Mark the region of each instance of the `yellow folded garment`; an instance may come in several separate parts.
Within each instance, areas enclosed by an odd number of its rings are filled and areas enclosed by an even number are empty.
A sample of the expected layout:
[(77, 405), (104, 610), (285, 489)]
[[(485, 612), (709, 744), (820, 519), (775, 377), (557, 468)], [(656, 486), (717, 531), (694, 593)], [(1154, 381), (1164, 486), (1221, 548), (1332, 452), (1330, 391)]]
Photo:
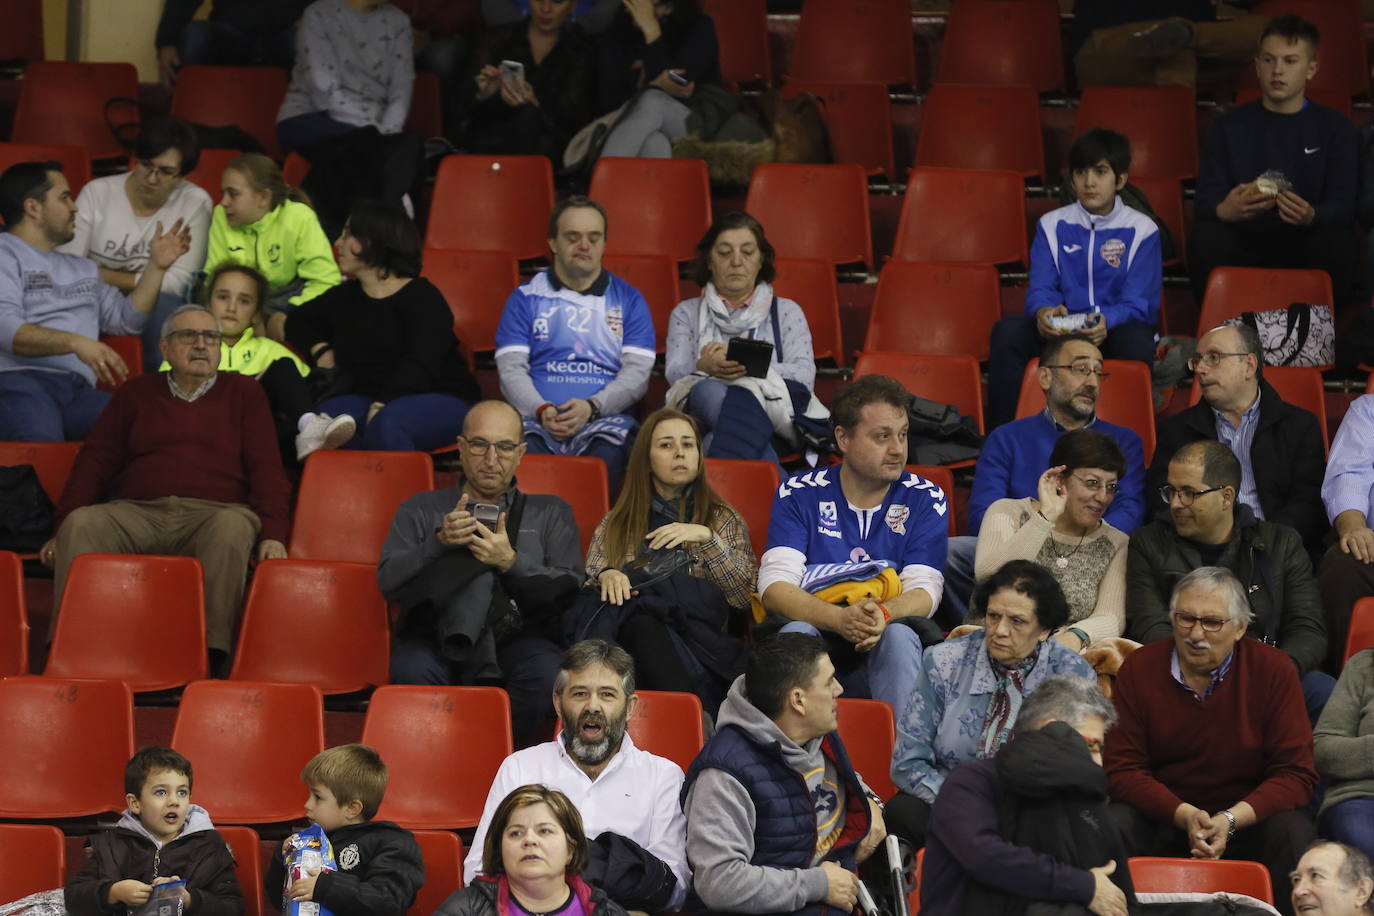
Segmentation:
[[(826, 587), (815, 593), (816, 597), (830, 604), (843, 605), (855, 605), (869, 597), (881, 602), (889, 600), (901, 594), (902, 586), (900, 578), (896, 571), (889, 568), (882, 571), (878, 576), (863, 581), (843, 582)], [(755, 623), (761, 623), (767, 615), (759, 598), (756, 594), (751, 602)]]

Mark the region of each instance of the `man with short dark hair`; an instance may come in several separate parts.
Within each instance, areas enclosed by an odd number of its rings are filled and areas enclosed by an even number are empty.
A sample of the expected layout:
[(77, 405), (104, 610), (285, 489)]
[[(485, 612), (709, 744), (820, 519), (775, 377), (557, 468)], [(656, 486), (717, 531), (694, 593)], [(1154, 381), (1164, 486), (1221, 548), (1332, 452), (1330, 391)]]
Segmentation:
[(1291, 903), (1295, 911), (1323, 916), (1360, 916), (1374, 911), (1374, 870), (1367, 855), (1360, 850), (1342, 843), (1319, 839), (1307, 848), (1291, 875)]
[(1127, 657), (1115, 681), (1113, 700), (1120, 719), (1106, 739), (1104, 758), (1112, 801), (1111, 809), (1131, 855), (1256, 859), (1267, 866), (1274, 886), (1281, 888), (1315, 830), (1304, 810), (1316, 784), (1310, 726), (1304, 713), (1302, 691), (1292, 662), (1281, 652), (1245, 635), (1252, 616), (1243, 586), (1229, 570), (1209, 565), (1191, 571), (1174, 585), (1169, 603), (1170, 637), (1147, 644)]
[(1317, 418), (1309, 411), (1283, 401), (1263, 377), (1263, 349), (1256, 331), (1242, 324), (1217, 327), (1203, 335), (1190, 365), (1198, 380), (1202, 400), (1159, 424), (1157, 447), (1150, 468), (1150, 491), (1158, 490), (1173, 455), (1186, 443), (1213, 439), (1230, 447), (1241, 463), (1242, 479), (1236, 495), (1257, 518), (1294, 528), (1309, 547), (1318, 546), (1328, 529), (1321, 497), (1321, 483), (1327, 460)]
[[(634, 661), (622, 647), (599, 639), (580, 641), (562, 654), (552, 696), (562, 727), (555, 739), (514, 753), (503, 762), (494, 779), (464, 865), (466, 883), (481, 873), (484, 839), (498, 804), (514, 789), (527, 784), (541, 784), (563, 792), (578, 809), (587, 839), (592, 843), (592, 862), (603, 861), (597, 849), (611, 832), (638, 844), (646, 874), (661, 873), (659, 900), (616, 900), (627, 907), (654, 911), (679, 909), (691, 883), (685, 851), (685, 822), (679, 800), (684, 775), (677, 764), (638, 748), (627, 732), (628, 721), (636, 712)], [(610, 861), (604, 872), (605, 878), (615, 878)], [(601, 888), (615, 899), (613, 884)]]
[(755, 646), (744, 674), (735, 680), (721, 708), (716, 733), (689, 768), (682, 792), (687, 820), (687, 853), (694, 875), (688, 910), (761, 914), (819, 914), (829, 907), (848, 913), (856, 904), (858, 885), (855, 869), (872, 854), (886, 835), (880, 808), (852, 765), (837, 732), (840, 685), (822, 641), (803, 633), (778, 633)]
[(761, 559), (758, 590), (765, 611), (790, 621), (784, 629), (825, 635), (826, 645), (850, 693), (885, 700), (899, 716), (913, 687), (920, 661), (920, 642), (913, 622), (929, 616), (940, 601), (948, 533), (949, 496), (937, 485), (904, 469), (907, 461), (908, 394), (898, 381), (870, 374), (838, 389), (830, 413), (843, 464), (792, 476), (780, 486), (771, 515), (768, 546)]
[(0, 238), (0, 416), (0, 440), (55, 441), (84, 439), (111, 396), (94, 388), (97, 382), (114, 385), (128, 376), (128, 368), (119, 354), (98, 339), (101, 333), (140, 334), (153, 311), (165, 272), (191, 247), (191, 231), (178, 220), (164, 233), (159, 223), (148, 243), (148, 264), (127, 296), (101, 280), (94, 262), (55, 250), (74, 237), (77, 211), (67, 180), (57, 162), (24, 162), (9, 167), (0, 178), (0, 216), (8, 229)]
[(507, 300), (496, 334), (496, 360), (503, 396), (524, 416), (526, 441), (532, 452), (595, 456), (606, 462), (612, 494), (619, 490), (636, 424), (629, 414), (645, 392), (655, 357), (655, 331), (648, 307), (639, 291), (601, 266), (608, 228), (605, 209), (582, 195), (562, 200), (551, 212), (548, 233), (553, 265), (514, 291)]

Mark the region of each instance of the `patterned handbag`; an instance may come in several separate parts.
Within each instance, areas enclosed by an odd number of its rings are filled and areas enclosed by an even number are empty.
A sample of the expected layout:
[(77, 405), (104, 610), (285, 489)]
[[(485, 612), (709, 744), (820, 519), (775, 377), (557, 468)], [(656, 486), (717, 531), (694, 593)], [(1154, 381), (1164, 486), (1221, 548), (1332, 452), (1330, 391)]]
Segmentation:
[(1294, 303), (1286, 308), (1244, 313), (1239, 317), (1227, 319), (1223, 324), (1232, 325), (1246, 324), (1257, 331), (1263, 347), (1265, 365), (1277, 366), (1328, 367), (1335, 363), (1335, 333), (1331, 306)]

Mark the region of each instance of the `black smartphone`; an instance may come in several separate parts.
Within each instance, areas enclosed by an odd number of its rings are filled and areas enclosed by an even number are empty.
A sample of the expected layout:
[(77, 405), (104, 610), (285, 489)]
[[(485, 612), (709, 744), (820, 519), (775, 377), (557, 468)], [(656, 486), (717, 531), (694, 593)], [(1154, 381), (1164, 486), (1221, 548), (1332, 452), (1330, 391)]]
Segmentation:
[(773, 344), (767, 341), (734, 337), (729, 340), (726, 359), (744, 364), (748, 377), (765, 378), (772, 360)]

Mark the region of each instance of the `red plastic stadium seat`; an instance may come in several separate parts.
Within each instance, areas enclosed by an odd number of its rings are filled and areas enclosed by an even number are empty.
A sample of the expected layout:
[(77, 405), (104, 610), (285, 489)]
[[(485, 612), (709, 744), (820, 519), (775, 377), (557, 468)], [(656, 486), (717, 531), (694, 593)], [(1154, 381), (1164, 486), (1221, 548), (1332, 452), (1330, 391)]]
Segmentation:
[(375, 565), (397, 508), (406, 498), (420, 491), (434, 489), (433, 461), (424, 452), (405, 452), (322, 450), (308, 456), (297, 499), (289, 552), (292, 559), (333, 560)]
[(802, 9), (792, 59), (791, 76), (799, 79), (844, 82), (876, 81), (888, 85), (914, 86), (916, 81), (916, 60), (910, 3), (906, 0), (807, 0)]
[(780, 482), (778, 467), (772, 461), (705, 458), (705, 470), (708, 481), (715, 491), (739, 512), (747, 527), (755, 556), (760, 557), (766, 548), (773, 501)]
[(62, 165), (62, 170), (67, 179), (74, 198), (91, 177), (90, 157), (84, 147), (76, 145), (53, 145), (0, 142), (0, 173), (17, 163), (32, 161), (56, 161)]
[(22, 563), (18, 554), (8, 551), (0, 551), (0, 678), (28, 674), (28, 643), (29, 629), (24, 591)]
[(271, 158), (281, 158), (277, 138), (277, 115), (288, 88), (287, 70), (276, 67), (212, 66), (187, 65), (179, 71), (172, 97), (171, 114), (182, 119), (211, 126), (237, 126), (253, 136)]
[(519, 258), (545, 257), (549, 252), (547, 233), (548, 216), (554, 205), (554, 187), (550, 161), (544, 156), (504, 156), (451, 155), (442, 160), (437, 174), (425, 242), (427, 247), (460, 250), (501, 251)]
[(378, 590), (375, 565), (303, 560), (269, 560), (258, 565), (246, 603), (231, 680), (314, 684), (325, 694), (348, 693), (388, 683), (390, 635), (386, 602)]
[(609, 489), (605, 463), (595, 457), (527, 454), (522, 458), (516, 476), (521, 490), (528, 493), (557, 495), (569, 503), (579, 530), (582, 550), (585, 554), (597, 526), (610, 510)]
[[(1317, 417), (1325, 449), (1329, 453), (1328, 421), (1324, 385), (1320, 369), (1314, 367), (1264, 366), (1263, 376), (1285, 402), (1312, 412)], [(1189, 401), (1190, 405), (1198, 402), (1201, 396), (1199, 380), (1195, 375)]]
[(628, 733), (638, 748), (675, 762), (685, 772), (704, 745), (705, 741), (701, 700), (694, 694), (665, 691), (637, 690), (638, 706), (628, 725)]
[(514, 256), (503, 252), (469, 251), (454, 251), (426, 248), (423, 253), (423, 273), (442, 293), (454, 317), (454, 332), (467, 354), (494, 350), (496, 333), (506, 300), (520, 283), (518, 260)]
[(1358, 652), (1374, 647), (1374, 597), (1368, 597), (1358, 600), (1353, 608), (1347, 638), (1344, 657), (1345, 661)]
[(960, 0), (951, 6), (941, 47), (941, 57), (937, 82), (1007, 86), (1026, 85), (1040, 93), (1063, 89), (1065, 85), (1059, 6), (1054, 0)]
[(1076, 137), (1092, 128), (1101, 127), (1116, 130), (1128, 136), (1131, 144), (1130, 177), (1193, 178), (1198, 174), (1198, 145), (1194, 91), (1183, 87), (1119, 87), (1091, 86), (1083, 90), (1076, 117), (1074, 132)]
[[(143, 373), (143, 349), (141, 337), (132, 335), (101, 336), (101, 342), (110, 347), (123, 358), (128, 370), (128, 374), (126, 379), (138, 377)], [(117, 389), (122, 382), (112, 385), (101, 382), (97, 386), (100, 390), (111, 391)]]
[(973, 417), (980, 431), (984, 430), (984, 418), (981, 383), (981, 374), (978, 362), (974, 357), (966, 355), (916, 354), (866, 351), (860, 354), (855, 365), (855, 377), (870, 374), (887, 375), (896, 379), (911, 393), (944, 404), (950, 404), (958, 408), (962, 416)]
[[(201, 562), (191, 557), (92, 553), (76, 556), (70, 566), (62, 595), (55, 633), (43, 675), (60, 678), (91, 678), (125, 682), (134, 692), (166, 690), (207, 676), (206, 626)], [(148, 643), (151, 633), (157, 633), (155, 648)]]
[[(915, 161), (917, 167), (963, 168), (1011, 171), (1028, 178), (1044, 178), (1045, 168), (1038, 96), (1030, 86), (987, 86), (940, 83), (931, 88), (924, 105)], [(944, 215), (954, 223), (961, 222), (960, 213), (951, 212)]]
[(597, 160), (587, 195), (607, 209), (609, 227), (606, 238), (606, 255), (643, 255), (666, 256), (678, 262), (691, 261), (696, 255), (696, 246), (711, 223), (711, 202), (709, 178), (705, 160), (605, 157)]
[(1239, 316), (1246, 311), (1261, 311), (1285, 308), (1294, 303), (1333, 305), (1333, 294), (1329, 274), (1320, 270), (1232, 267), (1215, 267), (1209, 276), (1199, 319), (1197, 337), (1222, 324), (1225, 319)]
[(882, 701), (841, 697), (838, 701), (839, 734), (854, 767), (871, 789), (885, 801), (890, 799), (898, 792), (889, 775), (896, 737), (895, 722), (891, 707)]
[(778, 257), (775, 261), (776, 276), (773, 286), (775, 295), (793, 300), (801, 307), (807, 319), (812, 339), (813, 358), (817, 360), (832, 358), (837, 366), (843, 367), (845, 363), (837, 283), (833, 264), (819, 259), (791, 258)]
[(311, 168), (311, 163), (297, 152), (293, 152), (287, 155), (282, 167), (283, 178), (289, 187), (300, 187)]
[(1001, 316), (999, 276), (996, 268), (987, 264), (933, 263), (890, 261), (881, 270), (863, 350), (958, 355), (970, 355), (981, 362), (988, 359), (991, 328)]
[[(122, 157), (126, 152), (107, 126), (106, 103), (113, 98), (138, 98), (138, 80), (136, 68), (130, 63), (98, 63), (55, 61), (33, 61), (25, 68), (10, 139), (20, 143), (82, 146), (92, 159)], [(140, 121), (138, 109), (131, 105), (115, 104), (108, 113), (109, 121), (115, 124)]]
[[(1187, 249), (1182, 187), (1179, 179), (1140, 177), (1130, 173), (1128, 181), (1144, 194), (1155, 213), (1165, 224), (1172, 238), (1173, 256), (1162, 263), (1166, 265), (1183, 263)], [(1165, 310), (1161, 309), (1159, 318), (1163, 321)]]
[(1274, 902), (1269, 871), (1259, 862), (1236, 860), (1217, 860), (1161, 857), (1132, 857), (1129, 861), (1130, 873), (1138, 893), (1188, 892), (1213, 893), (1222, 891), (1247, 895), (1270, 904)]
[(892, 257), (902, 261), (1002, 263), (1029, 264), (1023, 178), (1015, 172), (956, 169), (917, 168), (911, 174), (904, 200)]
[(298, 776), (306, 763), (324, 748), (322, 693), (313, 685), (205, 680), (189, 684), (182, 696), (172, 737), (172, 747), (194, 761), (196, 774), (195, 801), (212, 812), (216, 823), (243, 824), (282, 822), (301, 818), (307, 789)]
[[(1107, 359), (1103, 361), (1103, 367), (1109, 377), (1101, 383), (1097, 411), (1098, 416), (1112, 423), (1129, 427), (1140, 436), (1146, 463), (1153, 456), (1156, 442), (1152, 381), (1150, 367), (1137, 361)], [(1030, 416), (1044, 410), (1044, 397), (1036, 378), (1039, 358), (1029, 361), (1020, 390), (1016, 418)]]
[(265, 899), (260, 838), (256, 831), (246, 826), (217, 825), (216, 829), (227, 843), (235, 859), (235, 871), (244, 899), (244, 916), (259, 916), (275, 913), (278, 901), (269, 901)]
[(718, 42), (722, 75), (726, 83), (770, 83), (772, 78), (766, 4), (766, 0), (703, 0), (702, 7), (713, 19)]
[(459, 829), (477, 826), (489, 788), (502, 761), (513, 752), (509, 700), (504, 689), (492, 687), (429, 687), (392, 685), (379, 688), (371, 697), (360, 741), (376, 749), (386, 762), (390, 773), (388, 791), (376, 817), (413, 829)]
[(869, 175), (897, 176), (894, 158), (891, 109), (888, 88), (879, 82), (852, 83), (788, 80), (783, 89), (782, 96), (789, 99), (807, 91), (820, 100), (824, 112), (834, 162), (860, 164)]
[(461, 838), (455, 833), (445, 831), (415, 830), (413, 834), (421, 851), (424, 867), (425, 879), (423, 885), (417, 891), (414, 902), (407, 912), (407, 916), (432, 916), (450, 895), (463, 887), (463, 869), (464, 847)]
[(5, 867), (0, 872), (0, 900), (14, 901), (34, 893), (60, 887), (65, 884), (65, 840), (61, 830), (53, 826), (37, 825), (3, 824), (0, 828), (0, 861), (4, 861)]
[(443, 104), (440, 80), (437, 74), (429, 71), (417, 70), (414, 74), (411, 103), (405, 129), (427, 139), (444, 136), (443, 121)]
[(671, 257), (664, 255), (649, 255), (607, 254), (603, 260), (604, 268), (624, 280), (639, 291), (646, 301), (653, 321), (657, 352), (666, 351), (666, 338), (670, 315), (680, 299), (676, 265)]
[(134, 750), (132, 699), (128, 686), (116, 681), (59, 680), (46, 677), (0, 678), (0, 733), (11, 737), (0, 757), (0, 817), (18, 819), (50, 819), (82, 817), (124, 809), (123, 771)]
[(241, 155), (240, 151), (232, 149), (209, 149), (201, 151), (197, 166), (186, 178), (204, 190), (211, 196), (212, 201), (218, 202), (222, 196), (222, 179), (224, 170), (229, 162)]
[(0, 442), (0, 466), (33, 465), (45, 492), (54, 503), (58, 503), (76, 457), (81, 447), (81, 442), (40, 443), (34, 442)]
[[(778, 255), (782, 257), (823, 259), (835, 265), (858, 262), (870, 267), (873, 263), (867, 180), (864, 168), (856, 165), (818, 165), (766, 163), (756, 167), (748, 190), (745, 209), (762, 224)], [(816, 218), (817, 214), (826, 214), (824, 219)]]
[(954, 479), (951, 467), (940, 465), (907, 465), (905, 469), (926, 479), (940, 488), (946, 496), (945, 504), (947, 508), (948, 530), (950, 536), (955, 536), (957, 532), (957, 522), (954, 505)]

